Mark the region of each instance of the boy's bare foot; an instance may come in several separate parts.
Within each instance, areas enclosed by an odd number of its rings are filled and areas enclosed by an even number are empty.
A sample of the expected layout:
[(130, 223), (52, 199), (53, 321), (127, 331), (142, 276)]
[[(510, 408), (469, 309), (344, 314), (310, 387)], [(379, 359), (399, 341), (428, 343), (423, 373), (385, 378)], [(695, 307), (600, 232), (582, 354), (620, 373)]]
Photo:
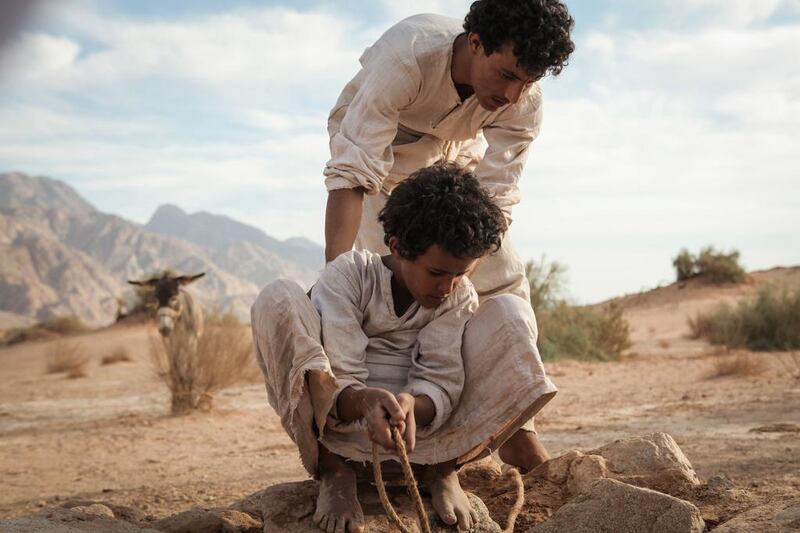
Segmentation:
[(520, 429), (499, 448), (499, 458), (505, 463), (516, 467), (520, 469), (522, 474), (528, 472), (550, 459), (550, 455), (539, 440), (537, 435), (532, 432)]
[(320, 481), (319, 492), (313, 519), (320, 529), (329, 533), (362, 533), (366, 530), (363, 513), (357, 497), (357, 484), (355, 471), (342, 458), (330, 452), (320, 444), (320, 458), (319, 463)]
[(471, 507), (468, 499), (459, 482), (454, 462), (449, 462), (436, 465), (426, 465), (422, 471), (422, 478), (431, 493), (432, 503), (442, 521), (449, 525), (458, 524), (458, 530), (469, 530), (477, 521), (477, 514)]

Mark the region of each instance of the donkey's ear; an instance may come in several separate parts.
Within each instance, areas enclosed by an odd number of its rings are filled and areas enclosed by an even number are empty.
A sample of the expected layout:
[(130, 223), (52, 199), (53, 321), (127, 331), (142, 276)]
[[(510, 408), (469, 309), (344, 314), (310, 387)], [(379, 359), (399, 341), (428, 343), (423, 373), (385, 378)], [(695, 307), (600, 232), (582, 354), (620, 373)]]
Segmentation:
[(147, 282), (131, 280), (128, 280), (128, 283), (132, 285), (139, 286), (147, 286)]
[(204, 276), (205, 274), (206, 273), (202, 272), (201, 273), (189, 276), (181, 276), (177, 278), (178, 281), (180, 285), (186, 285), (195, 281), (200, 278)]

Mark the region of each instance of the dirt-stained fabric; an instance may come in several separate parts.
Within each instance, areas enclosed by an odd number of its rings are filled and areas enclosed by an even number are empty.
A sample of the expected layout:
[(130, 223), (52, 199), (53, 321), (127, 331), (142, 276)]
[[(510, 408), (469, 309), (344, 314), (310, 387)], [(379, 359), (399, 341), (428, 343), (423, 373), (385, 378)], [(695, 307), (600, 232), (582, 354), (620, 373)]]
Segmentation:
[[(465, 327), (462, 344), (464, 383), (458, 402), (450, 415), (437, 430), (418, 438), (411, 460), (418, 464), (436, 464), (455, 459), (462, 463), (485, 455), (496, 449), (537, 412), (556, 394), (556, 388), (546, 375), (536, 345), (537, 328), (529, 303), (513, 295), (502, 295), (484, 301)], [(338, 386), (324, 347), (319, 314), (302, 288), (292, 282), (282, 280), (269, 285), (261, 292), (252, 308), (252, 325), (257, 359), (265, 379), (269, 403), (279, 415), (284, 428), (297, 445), (303, 465), (312, 476), (316, 474), (318, 455), (317, 440), (334, 453), (352, 460), (367, 461), (371, 459), (371, 443), (358, 424), (342, 425), (330, 416)], [(311, 370), (320, 370), (326, 377), (318, 386), (312, 403), (305, 375)], [(383, 454), (382, 459), (394, 459), (391, 454)]]

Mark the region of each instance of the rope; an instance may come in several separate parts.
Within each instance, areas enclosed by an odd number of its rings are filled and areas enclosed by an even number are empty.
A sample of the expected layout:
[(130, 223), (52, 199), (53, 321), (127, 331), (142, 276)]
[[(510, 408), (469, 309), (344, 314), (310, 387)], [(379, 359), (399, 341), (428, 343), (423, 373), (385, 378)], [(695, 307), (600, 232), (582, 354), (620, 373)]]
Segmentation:
[[(417, 483), (412, 470), (403, 439), (396, 427), (392, 427), (391, 431), (405, 479), (408, 493), (415, 505), (421, 529), (425, 533), (431, 533), (429, 521), (420, 496)], [(404, 533), (413, 533), (400, 519), (388, 498), (382, 477), (377, 445), (373, 443), (372, 449), (373, 469), (375, 480), (381, 502), (390, 520)]]
[(525, 496), (523, 480), (517, 468), (508, 470), (507, 475), (513, 478), (515, 482), (517, 490), (517, 497), (514, 505), (509, 512), (506, 528), (503, 531), (503, 533), (513, 533), (516, 520), (523, 507)]
[[(392, 435), (400, 461), (409, 495), (414, 503), (417, 513), (419, 522), (423, 533), (431, 533), (429, 521), (420, 496), (417, 483), (412, 470), (403, 439), (396, 427), (391, 427)], [(390, 520), (403, 533), (414, 533), (400, 519), (388, 498), (382, 476), (377, 444), (373, 443), (372, 450), (373, 473), (380, 500)], [(513, 533), (516, 520), (523, 507), (525, 496), (523, 480), (518, 470), (515, 468), (508, 471), (507, 475), (513, 478), (517, 489), (517, 496), (514, 505), (509, 512), (506, 529), (502, 533)]]

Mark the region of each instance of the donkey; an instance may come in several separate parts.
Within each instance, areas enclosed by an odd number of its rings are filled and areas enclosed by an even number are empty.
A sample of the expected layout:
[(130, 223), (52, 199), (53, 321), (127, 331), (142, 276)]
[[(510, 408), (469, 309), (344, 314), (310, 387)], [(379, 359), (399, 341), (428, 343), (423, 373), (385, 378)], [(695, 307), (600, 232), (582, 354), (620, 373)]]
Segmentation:
[(158, 307), (157, 314), (160, 333), (165, 344), (169, 350), (172, 339), (178, 339), (186, 344), (191, 354), (196, 351), (198, 339), (202, 336), (204, 325), (202, 309), (194, 300), (188, 292), (182, 289), (183, 286), (193, 282), (206, 274), (202, 273), (188, 276), (174, 276), (166, 273), (162, 276), (143, 281), (128, 280), (128, 283), (137, 286), (152, 288)]

